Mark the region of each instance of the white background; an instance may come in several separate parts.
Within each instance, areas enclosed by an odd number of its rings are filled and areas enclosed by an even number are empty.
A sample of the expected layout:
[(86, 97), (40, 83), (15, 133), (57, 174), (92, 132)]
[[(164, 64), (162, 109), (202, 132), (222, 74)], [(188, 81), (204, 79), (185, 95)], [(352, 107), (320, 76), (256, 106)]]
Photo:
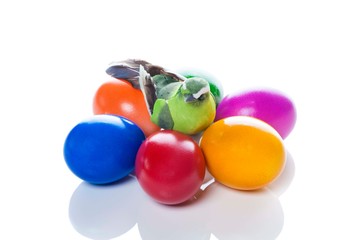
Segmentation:
[[(360, 170), (361, 98), (359, 82), (361, 78), (361, 6), (359, 1), (322, 1), (318, 0), (290, 1), (80, 1), (14, 1), (0, 1), (0, 174), (1, 194), (0, 201), (1, 239), (77, 239), (96, 238), (139, 239), (141, 234), (144, 239), (274, 239), (360, 239), (360, 189), (361, 177)], [(109, 78), (104, 72), (109, 62), (127, 58), (141, 58), (171, 69), (190, 67), (209, 71), (222, 82), (226, 94), (233, 90), (259, 86), (276, 88), (286, 93), (296, 104), (298, 117), (295, 129), (285, 141), (290, 159), (284, 175), (268, 189), (252, 194), (231, 191), (216, 185), (194, 204), (183, 209), (160, 206), (149, 199), (139, 188), (135, 180), (130, 179), (110, 188), (93, 188), (83, 183), (68, 170), (63, 159), (62, 150), (65, 137), (74, 125), (92, 114), (92, 98), (98, 86)]]

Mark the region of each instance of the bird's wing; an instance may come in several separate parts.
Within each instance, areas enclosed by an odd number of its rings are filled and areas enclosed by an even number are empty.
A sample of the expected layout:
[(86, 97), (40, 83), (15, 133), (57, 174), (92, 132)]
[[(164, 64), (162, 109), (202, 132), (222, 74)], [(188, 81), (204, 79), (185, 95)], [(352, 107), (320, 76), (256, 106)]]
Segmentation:
[(139, 68), (139, 85), (145, 99), (146, 104), (150, 114), (152, 114), (154, 105), (157, 98), (156, 93), (155, 86), (149, 73), (146, 71), (142, 65), (140, 65)]
[(151, 120), (160, 127), (164, 129), (173, 129), (174, 123), (169, 107), (167, 100), (163, 99), (157, 99), (156, 103), (155, 101), (154, 109), (153, 113), (151, 117)]
[(183, 83), (178, 82), (174, 82), (167, 85), (160, 89), (157, 89), (157, 98), (163, 99), (167, 100), (173, 97), (178, 93), (180, 88), (181, 88), (182, 84)]
[[(160, 66), (154, 65), (144, 60), (136, 59), (127, 59), (127, 60), (112, 62), (106, 70), (107, 74), (117, 79), (125, 80), (131, 83), (134, 88), (141, 90), (144, 96), (148, 108), (150, 113), (152, 113), (154, 104), (157, 99), (160, 90), (170, 83), (177, 82), (179, 83), (184, 81), (186, 78), (176, 73), (167, 70)], [(165, 96), (168, 98), (170, 94), (174, 93), (173, 89), (168, 88), (167, 91), (171, 91), (170, 93), (166, 93), (166, 91), (162, 91), (161, 96)]]
[(130, 59), (127, 60), (112, 62), (106, 70), (106, 73), (111, 76), (118, 79), (121, 79), (129, 81), (133, 86), (133, 87), (138, 89), (140, 88), (138, 79), (139, 75), (139, 66), (147, 64), (147, 62)]

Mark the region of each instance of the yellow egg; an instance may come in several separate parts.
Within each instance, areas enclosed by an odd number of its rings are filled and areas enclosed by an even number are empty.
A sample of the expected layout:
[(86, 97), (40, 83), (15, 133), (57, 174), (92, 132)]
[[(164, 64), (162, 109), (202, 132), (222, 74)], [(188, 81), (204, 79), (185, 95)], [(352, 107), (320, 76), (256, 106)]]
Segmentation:
[(231, 188), (242, 190), (252, 190), (262, 188), (277, 178), (283, 170), (286, 159), (286, 151), (282, 139), (275, 129), (266, 123), (255, 118), (243, 116), (235, 116), (226, 118), (218, 121), (211, 125), (204, 133), (200, 141), (200, 145), (206, 158), (207, 167), (209, 171), (217, 181)]

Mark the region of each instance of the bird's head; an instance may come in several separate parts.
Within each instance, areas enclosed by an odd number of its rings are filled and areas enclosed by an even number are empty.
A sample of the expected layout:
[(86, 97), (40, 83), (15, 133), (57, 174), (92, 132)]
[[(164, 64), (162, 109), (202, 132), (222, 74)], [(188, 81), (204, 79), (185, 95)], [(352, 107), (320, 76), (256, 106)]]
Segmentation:
[(181, 88), (181, 93), (182, 93), (184, 97), (186, 102), (192, 102), (201, 100), (205, 99), (210, 92), (210, 87), (208, 82), (202, 78), (196, 77), (186, 79), (183, 83), (183, 85)]

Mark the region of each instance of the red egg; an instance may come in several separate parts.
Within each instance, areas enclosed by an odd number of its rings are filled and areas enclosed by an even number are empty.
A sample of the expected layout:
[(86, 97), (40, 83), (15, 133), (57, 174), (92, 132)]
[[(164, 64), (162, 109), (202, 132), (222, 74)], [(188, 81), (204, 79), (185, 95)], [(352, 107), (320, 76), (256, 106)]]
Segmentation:
[(193, 197), (197, 192), (202, 184), (205, 174), (205, 160), (202, 152), (199, 146), (191, 137), (175, 131), (165, 130), (156, 133), (148, 137), (142, 144), (137, 154), (136, 161), (135, 171), (139, 182), (144, 191), (155, 200), (161, 203), (171, 205), (178, 204), (186, 201)]

